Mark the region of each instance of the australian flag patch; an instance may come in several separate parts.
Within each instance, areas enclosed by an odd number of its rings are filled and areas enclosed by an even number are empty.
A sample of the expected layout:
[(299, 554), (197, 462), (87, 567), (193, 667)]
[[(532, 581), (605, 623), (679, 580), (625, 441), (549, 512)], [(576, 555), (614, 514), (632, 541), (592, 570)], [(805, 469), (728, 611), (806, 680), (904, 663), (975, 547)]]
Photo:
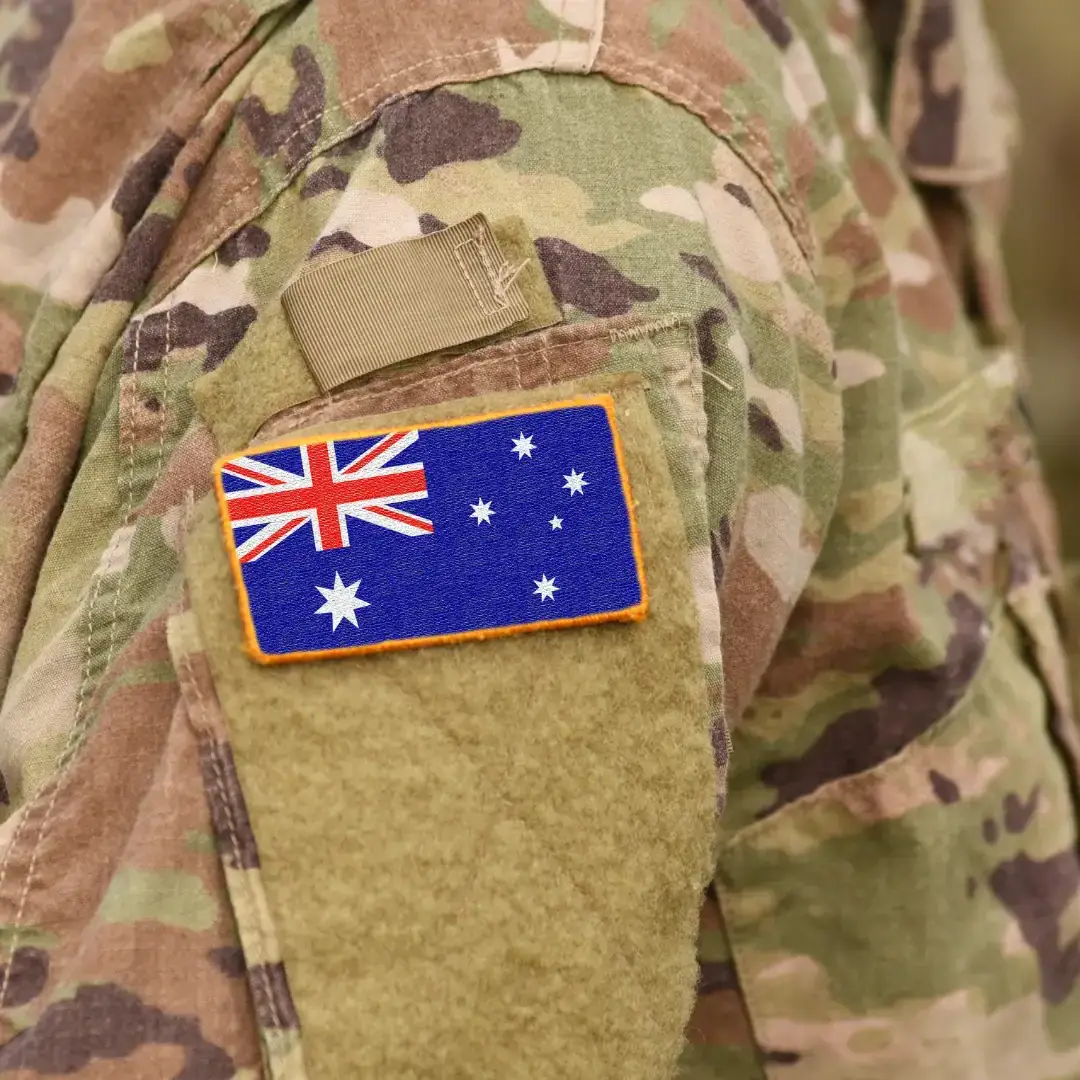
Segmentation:
[(647, 601), (639, 539), (610, 395), (597, 395), (506, 412), (443, 421), (403, 430), (360, 431), (269, 445), (218, 461), (215, 471), (217, 493), (251, 656), (268, 663), (413, 647), (599, 622), (643, 619)]

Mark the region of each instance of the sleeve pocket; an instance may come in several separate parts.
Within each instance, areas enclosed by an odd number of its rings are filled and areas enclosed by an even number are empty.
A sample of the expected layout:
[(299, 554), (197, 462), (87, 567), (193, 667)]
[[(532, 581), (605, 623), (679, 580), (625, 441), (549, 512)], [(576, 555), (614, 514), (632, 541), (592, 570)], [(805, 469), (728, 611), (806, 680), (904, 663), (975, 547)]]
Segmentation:
[[(416, 423), (566, 397), (569, 392), (611, 392), (635, 501), (650, 594), (648, 619), (269, 668), (252, 664), (243, 653), (240, 619), (215, 510), (206, 499), (196, 510), (186, 547), (188, 585), (204, 675), (184, 679), (193, 717), (211, 700), (216, 719), (204, 732), (204, 773), (233, 900), (250, 969), (266, 981), (256, 993), (265, 1048), (271, 1059), (300, 1053), (289, 1032), (301, 1030), (308, 1075), (434, 1076), (457, 1070), (477, 1075), (592, 1077), (609, 1073), (644, 1080), (673, 1071), (696, 979), (694, 942), (701, 892), (710, 875), (716, 787), (698, 613), (688, 567), (686, 528), (661, 438), (638, 377), (611, 375), (472, 399), (457, 399), (363, 422)], [(355, 406), (348, 420), (306, 416), (320, 434), (357, 423)]]

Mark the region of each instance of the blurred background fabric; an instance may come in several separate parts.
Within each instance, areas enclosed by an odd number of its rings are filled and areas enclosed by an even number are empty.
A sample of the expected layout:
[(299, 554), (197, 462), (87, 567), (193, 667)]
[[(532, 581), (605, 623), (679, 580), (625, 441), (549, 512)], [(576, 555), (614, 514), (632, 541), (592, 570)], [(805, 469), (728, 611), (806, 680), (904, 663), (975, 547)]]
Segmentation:
[(1016, 306), (1025, 326), (1025, 347), (1032, 378), (1029, 399), (1048, 476), (1059, 502), (1065, 558), (1080, 560), (1080, 0), (984, 0), (1016, 96), (1023, 126), (1006, 246)]

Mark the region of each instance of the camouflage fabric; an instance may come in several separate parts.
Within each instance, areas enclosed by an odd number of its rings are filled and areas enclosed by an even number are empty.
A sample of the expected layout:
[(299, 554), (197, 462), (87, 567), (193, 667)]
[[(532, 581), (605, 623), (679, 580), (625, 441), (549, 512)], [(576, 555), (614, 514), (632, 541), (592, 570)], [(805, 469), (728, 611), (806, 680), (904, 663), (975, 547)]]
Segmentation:
[[(316, 422), (631, 369), (643, 376), (686, 528), (720, 795), (715, 874), (700, 911), (698, 995), (672, 1075), (692, 1080), (996, 1080), (1080, 1078), (1080, 880), (1076, 828), (1078, 754), (1060, 625), (1054, 524), (1019, 403), (1024, 376), (997, 244), (1016, 125), (976, 4), (943, 0), (452, 0), (429, 20), (401, 5), (184, 0), (168, 5), (18, 0), (4, 20), (0, 242), (0, 763), (6, 816), (0, 828), (0, 1071), (22, 1076), (305, 1077), (303, 1050), (333, 1035), (303, 1028), (260, 872), (258, 843), (183, 574), (182, 552), (193, 505), (207, 494), (215, 455)], [(321, 396), (296, 356), (278, 298), (286, 285), (317, 262), (439, 229), (475, 214), (523, 218), (565, 323), (554, 329), (392, 369)], [(412, 1075), (469, 1075), (466, 1064), (421, 1060)], [(551, 1075), (588, 1077), (580, 1062), (558, 1061)], [(622, 1075), (615, 1046), (598, 1075)], [(547, 1075), (525, 1060), (516, 1076)]]

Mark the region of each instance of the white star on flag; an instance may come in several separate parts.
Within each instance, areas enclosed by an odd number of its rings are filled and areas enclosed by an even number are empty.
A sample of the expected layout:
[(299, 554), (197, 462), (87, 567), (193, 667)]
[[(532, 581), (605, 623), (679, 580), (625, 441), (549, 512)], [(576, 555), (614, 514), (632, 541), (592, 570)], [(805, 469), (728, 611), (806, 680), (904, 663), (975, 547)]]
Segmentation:
[(538, 587), (534, 590), (534, 595), (540, 595), (542, 601), (549, 599), (554, 600), (554, 593), (561, 590), (555, 584), (555, 578), (548, 579), (546, 574), (542, 574), (541, 580), (534, 580), (534, 584)]
[(564, 475), (564, 479), (568, 482), (562, 486), (570, 490), (571, 496), (578, 493), (583, 493), (584, 486), (588, 486), (589, 482), (584, 477), (584, 473), (579, 473), (572, 469), (570, 475)]
[(513, 452), (518, 454), (519, 461), (526, 457), (531, 457), (532, 451), (536, 448), (531, 435), (527, 436), (522, 432), (519, 437), (513, 440)]
[(343, 585), (340, 573), (336, 573), (333, 588), (315, 587), (324, 597), (325, 603), (314, 614), (330, 614), (333, 620), (332, 631), (335, 631), (342, 620), (348, 620), (354, 627), (358, 627), (355, 611), (370, 606), (368, 602), (356, 597), (356, 591), (361, 582), (361, 578), (348, 586)]
[(563, 519), (555, 515), (549, 522), (552, 530), (562, 530)]
[(492, 509), (491, 500), (486, 502), (481, 497), (476, 504), (471, 504), (471, 508), (473, 512), (470, 517), (475, 518), (478, 525), (485, 523), (491, 523), (491, 516), (496, 512)]

